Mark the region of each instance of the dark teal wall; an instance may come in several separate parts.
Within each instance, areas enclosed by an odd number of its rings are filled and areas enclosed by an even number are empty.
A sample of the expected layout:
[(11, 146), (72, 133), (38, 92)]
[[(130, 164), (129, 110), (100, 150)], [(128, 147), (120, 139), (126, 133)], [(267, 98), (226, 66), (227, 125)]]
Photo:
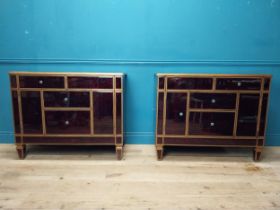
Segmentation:
[(0, 0), (0, 75), (1, 92), (0, 103), (0, 142), (13, 142), (12, 132), (13, 128), (8, 78), (7, 72), (11, 70), (36, 71), (50, 71), (125, 72), (127, 76), (125, 100), (126, 143), (153, 143), (155, 123), (155, 72), (216, 73), (267, 73), (273, 75), (267, 145), (280, 145), (279, 139), (280, 135), (280, 113), (277, 112), (280, 102), (278, 95), (280, 78), (280, 0), (262, 0), (258, 1), (230, 0), (185, 0), (85, 0), (81, 1), (73, 0)]

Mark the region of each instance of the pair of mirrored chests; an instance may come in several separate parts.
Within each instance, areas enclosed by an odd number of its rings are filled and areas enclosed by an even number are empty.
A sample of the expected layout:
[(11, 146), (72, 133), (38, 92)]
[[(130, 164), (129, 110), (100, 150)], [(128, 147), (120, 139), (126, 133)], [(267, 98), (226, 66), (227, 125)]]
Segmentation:
[[(217, 74), (157, 74), (157, 103), (155, 141), (157, 156), (160, 161), (163, 157), (164, 147), (171, 146), (232, 147), (242, 147), (253, 148), (253, 160), (259, 160), (264, 146), (271, 78), (271, 75)], [(122, 159), (124, 140), (123, 114), (124, 82), (125, 76), (121, 73), (60, 73), (10, 72), (11, 93), (12, 99), (16, 148), (20, 159), (25, 159), (27, 145), (108, 145), (115, 146), (118, 161)]]

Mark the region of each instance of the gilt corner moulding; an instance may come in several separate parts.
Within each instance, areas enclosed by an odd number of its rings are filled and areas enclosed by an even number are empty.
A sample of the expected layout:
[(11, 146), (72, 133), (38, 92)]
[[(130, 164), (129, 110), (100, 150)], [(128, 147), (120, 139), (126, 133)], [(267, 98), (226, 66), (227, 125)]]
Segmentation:
[(123, 98), (124, 74), (120, 73), (91, 73), (59, 72), (9, 72), (13, 110), (15, 140), (16, 148), (20, 159), (24, 159), (26, 155), (26, 145), (110, 145), (115, 147), (118, 161), (122, 158), (123, 142)]
[(263, 147), (265, 143), (265, 136), (271, 79), (271, 75), (249, 74), (171, 74), (157, 73), (157, 103), (156, 130), (155, 141), (158, 160), (163, 159), (164, 147), (169, 146), (192, 146), (215, 147), (247, 147), (253, 149), (253, 160), (260, 160)]

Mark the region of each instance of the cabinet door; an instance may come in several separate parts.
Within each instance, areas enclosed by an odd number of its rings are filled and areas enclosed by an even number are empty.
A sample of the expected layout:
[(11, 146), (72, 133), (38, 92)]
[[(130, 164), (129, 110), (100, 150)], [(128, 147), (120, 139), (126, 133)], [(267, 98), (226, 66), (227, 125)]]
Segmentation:
[(17, 91), (12, 91), (12, 95), (13, 109), (14, 125), (15, 134), (16, 133), (20, 133), (20, 126), (19, 113), (19, 109), (18, 96)]
[(237, 135), (240, 136), (255, 136), (256, 134), (257, 120), (259, 103), (259, 99), (260, 95), (258, 94), (240, 94), (239, 110), (238, 119)]
[(46, 121), (46, 133), (49, 134), (90, 134), (90, 112), (86, 111), (46, 111), (45, 115)]
[(218, 135), (229, 136), (233, 135), (234, 117), (234, 113), (221, 113), (201, 112), (190, 112), (189, 125), (189, 134), (192, 135)]
[(167, 83), (167, 88), (170, 89), (212, 89), (212, 78), (187, 78), (175, 77), (171, 77), (173, 78), (168, 78)]
[(41, 107), (41, 103), (40, 92), (27, 91), (23, 91), (22, 93), (21, 91), (22, 112), (23, 122), (23, 132), (26, 134), (37, 134), (42, 133), (42, 120)]
[(187, 94), (185, 93), (167, 93), (166, 110), (166, 123), (165, 132), (166, 134), (181, 135), (185, 135), (186, 119), (186, 110)]
[(107, 93), (95, 92), (93, 93), (94, 113), (93, 111), (94, 117), (94, 133), (97, 134), (113, 134), (113, 93)]

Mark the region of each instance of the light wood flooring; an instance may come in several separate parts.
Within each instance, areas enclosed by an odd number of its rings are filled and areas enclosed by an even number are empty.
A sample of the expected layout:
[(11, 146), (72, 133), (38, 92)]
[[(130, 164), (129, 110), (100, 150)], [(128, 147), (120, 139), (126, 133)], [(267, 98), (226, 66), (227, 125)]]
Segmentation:
[(280, 210), (280, 147), (266, 148), (261, 162), (253, 162), (251, 151), (243, 149), (181, 149), (170, 149), (162, 161), (156, 161), (155, 149), (153, 145), (126, 145), (123, 160), (118, 162), (115, 158), (114, 149), (94, 147), (31, 147), (25, 160), (18, 160), (14, 145), (0, 144), (0, 209), (116, 209), (167, 209), (174, 210), (178, 209), (199, 210), (257, 210), (261, 209), (274, 210)]

